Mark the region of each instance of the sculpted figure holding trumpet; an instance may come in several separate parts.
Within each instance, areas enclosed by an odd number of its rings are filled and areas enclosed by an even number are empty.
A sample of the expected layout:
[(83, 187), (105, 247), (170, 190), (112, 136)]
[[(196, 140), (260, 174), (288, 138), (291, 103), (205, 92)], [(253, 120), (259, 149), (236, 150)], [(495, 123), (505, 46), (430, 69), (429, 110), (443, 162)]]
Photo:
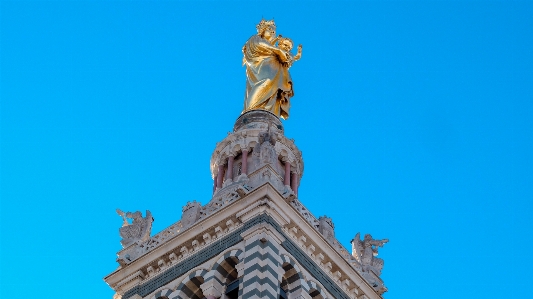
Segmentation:
[(252, 36), (245, 44), (243, 48), (243, 63), (246, 67), (246, 74), (247, 78), (246, 89), (243, 113), (250, 110), (265, 110), (271, 112), (281, 118), (288, 119), (289, 115), (290, 99), (294, 94), (292, 81), (289, 73), (289, 69), (295, 61), (300, 59), (302, 51), (302, 45), (298, 46), (296, 55), (291, 54), (293, 43), (291, 39), (284, 37), (280, 35), (276, 37), (276, 27), (274, 21), (261, 20), (257, 27), (257, 35)]

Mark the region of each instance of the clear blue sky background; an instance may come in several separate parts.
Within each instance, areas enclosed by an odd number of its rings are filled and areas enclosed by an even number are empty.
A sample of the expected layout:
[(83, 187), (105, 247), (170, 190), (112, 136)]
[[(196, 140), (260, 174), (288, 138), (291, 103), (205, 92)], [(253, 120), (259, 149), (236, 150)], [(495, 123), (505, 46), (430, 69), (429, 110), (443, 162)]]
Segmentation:
[(285, 121), (286, 135), (295, 139), (305, 159), (305, 173), (301, 182), (300, 199), (315, 215), (333, 216), (337, 237), (346, 247), (357, 232), (391, 240), (379, 253), (385, 262), (382, 278), (390, 290), (384, 298), (532, 298), (533, 156), (533, 2), (529, 1), (468, 1), (260, 2), (0, 1), (1, 101), (1, 179), (0, 298), (111, 298), (113, 292), (101, 279), (116, 268), (115, 254), (120, 248), (118, 230), (122, 222), (115, 209), (153, 211), (155, 233), (178, 220), (187, 201), (209, 202), (212, 188), (208, 162), (216, 143), (224, 138), (242, 109), (245, 79), (241, 49), (262, 16), (276, 19), (278, 32), (303, 45), (303, 58), (291, 68), (295, 89), (290, 119)]

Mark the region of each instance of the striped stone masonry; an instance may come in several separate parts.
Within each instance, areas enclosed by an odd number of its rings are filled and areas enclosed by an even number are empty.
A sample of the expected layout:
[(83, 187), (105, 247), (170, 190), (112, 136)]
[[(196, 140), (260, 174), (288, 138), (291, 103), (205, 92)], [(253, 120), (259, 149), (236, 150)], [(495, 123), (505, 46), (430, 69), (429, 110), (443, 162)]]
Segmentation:
[[(180, 292), (192, 296), (202, 296), (209, 299), (218, 298), (226, 299), (225, 291), (228, 284), (237, 285), (242, 299), (250, 289), (244, 288), (251, 282), (244, 283), (250, 278), (248, 266), (255, 265), (252, 254), (260, 259), (265, 258), (269, 262), (265, 264), (258, 263), (261, 267), (256, 273), (271, 273), (270, 285), (277, 285), (276, 291), (286, 294), (288, 299), (297, 298), (293, 296), (317, 298), (357, 299), (364, 294), (375, 294), (368, 298), (379, 298), (370, 285), (348, 267), (342, 266), (343, 259), (335, 258), (334, 251), (328, 249), (327, 243), (320, 243), (315, 228), (294, 227), (295, 222), (287, 223), (287, 219), (293, 218), (294, 214), (282, 206), (286, 202), (273, 194), (269, 197), (272, 187), (266, 186), (259, 191), (249, 195), (248, 201), (236, 205), (219, 218), (212, 219), (210, 225), (200, 230), (194, 228), (190, 235), (210, 241), (195, 248), (188, 247), (187, 254), (178, 258), (174, 253), (186, 244), (192, 244), (191, 239), (180, 240), (157, 255), (143, 257), (147, 260), (140, 260), (123, 269), (119, 269), (107, 281), (117, 281), (111, 285), (125, 299), (133, 298), (138, 294), (141, 298), (162, 299), (170, 299), (171, 296), (153, 297), (149, 295), (167, 288), (173, 290), (172, 299)], [(231, 229), (221, 234), (214, 234), (219, 223), (229, 222), (226, 217), (240, 215), (232, 221)], [(189, 277), (199, 266), (204, 270), (202, 276)], [(180, 277), (186, 277), (196, 283), (182, 283)], [(212, 238), (204, 238), (207, 229)], [(269, 241), (268, 248), (260, 240)], [(265, 281), (256, 281), (259, 286)]]
[(226, 286), (238, 278), (238, 274), (236, 266), (243, 257), (243, 250), (233, 250), (226, 253), (217, 260), (205, 277), (205, 282), (201, 286), (204, 295), (207, 299), (211, 298), (220, 298), (225, 292)]
[(239, 298), (248, 299), (263, 298), (278, 299), (280, 294), (280, 286), (283, 274), (282, 261), (280, 254), (280, 245), (285, 239), (269, 224), (262, 223), (253, 227), (241, 234), (244, 239), (246, 255), (243, 262), (243, 276), (239, 288)]

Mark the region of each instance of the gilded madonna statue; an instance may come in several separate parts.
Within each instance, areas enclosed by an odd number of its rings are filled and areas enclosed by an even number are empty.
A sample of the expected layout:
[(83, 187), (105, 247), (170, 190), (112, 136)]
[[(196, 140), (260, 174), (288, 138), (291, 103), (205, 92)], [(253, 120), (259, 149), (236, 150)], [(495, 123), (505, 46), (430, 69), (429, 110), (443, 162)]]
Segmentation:
[(294, 61), (300, 59), (302, 46), (298, 46), (298, 53), (293, 56), (290, 52), (293, 46), (292, 40), (281, 36), (276, 37), (276, 27), (274, 21), (262, 20), (256, 27), (258, 33), (250, 38), (243, 47), (243, 63), (246, 67), (246, 74), (247, 78), (246, 89), (243, 113), (250, 110), (266, 110), (284, 119), (289, 119), (290, 98), (294, 95), (293, 88), (293, 84), (288, 70)]

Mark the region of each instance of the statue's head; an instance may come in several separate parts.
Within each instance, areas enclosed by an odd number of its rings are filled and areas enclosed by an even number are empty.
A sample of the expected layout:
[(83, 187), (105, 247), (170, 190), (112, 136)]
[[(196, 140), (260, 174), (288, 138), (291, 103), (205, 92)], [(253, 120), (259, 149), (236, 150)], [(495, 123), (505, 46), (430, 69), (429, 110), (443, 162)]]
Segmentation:
[(142, 213), (138, 211), (137, 211), (133, 213), (131, 218), (135, 219), (133, 220), (142, 219)]
[(270, 40), (275, 36), (276, 32), (276, 26), (274, 21), (272, 20), (267, 21), (263, 19), (262, 19), (260, 23), (256, 26), (257, 30), (259, 36), (263, 37), (265, 39)]
[(289, 38), (282, 37), (278, 42), (278, 47), (282, 50), (288, 52), (292, 50), (293, 46), (293, 41)]
[(365, 234), (364, 239), (365, 240), (372, 240), (372, 236), (369, 234)]

